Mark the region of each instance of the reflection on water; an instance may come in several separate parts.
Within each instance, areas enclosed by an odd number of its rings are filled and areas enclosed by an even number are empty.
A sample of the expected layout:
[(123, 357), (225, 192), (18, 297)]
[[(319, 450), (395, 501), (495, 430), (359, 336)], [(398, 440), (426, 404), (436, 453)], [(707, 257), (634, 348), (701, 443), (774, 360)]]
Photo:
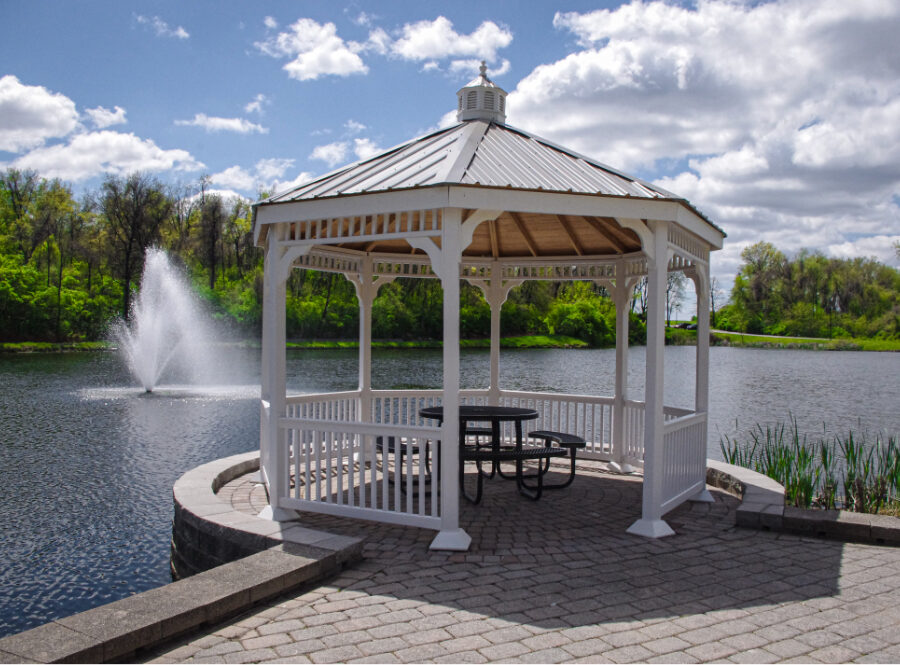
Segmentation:
[[(184, 472), (200, 464), (258, 447), (259, 351), (234, 349), (229, 367), (240, 369), (214, 387), (163, 385), (150, 395), (135, 385), (113, 354), (0, 356), (0, 552), (0, 636), (167, 583), (173, 483)], [(800, 352), (713, 348), (710, 378), (710, 455), (718, 458), (718, 432), (733, 434), (735, 418), (743, 431), (755, 424), (785, 420), (791, 412), (808, 432), (855, 427), (900, 431), (900, 354)], [(514, 389), (612, 396), (616, 361), (613, 350), (525, 350), (503, 352), (501, 359), (502, 386)], [(287, 380), (291, 392), (316, 392), (354, 389), (359, 378), (355, 351), (289, 351)], [(441, 350), (384, 350), (373, 354), (373, 383), (376, 388), (441, 387)], [(669, 405), (692, 408), (694, 389), (694, 348), (667, 348), (664, 392)], [(490, 356), (486, 350), (465, 350), (460, 361), (463, 388), (487, 388)], [(644, 348), (630, 349), (628, 383), (632, 399), (643, 399)]]

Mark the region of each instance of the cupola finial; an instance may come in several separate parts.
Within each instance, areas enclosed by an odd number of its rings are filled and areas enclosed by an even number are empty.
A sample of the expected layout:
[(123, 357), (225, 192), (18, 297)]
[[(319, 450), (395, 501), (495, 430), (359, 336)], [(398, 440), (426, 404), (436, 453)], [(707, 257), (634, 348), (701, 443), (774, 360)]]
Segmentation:
[(457, 92), (458, 100), (458, 108), (457, 117), (458, 121), (483, 120), (504, 124), (506, 119), (505, 107), (507, 93), (488, 78), (486, 61), (482, 60), (479, 70), (479, 76)]

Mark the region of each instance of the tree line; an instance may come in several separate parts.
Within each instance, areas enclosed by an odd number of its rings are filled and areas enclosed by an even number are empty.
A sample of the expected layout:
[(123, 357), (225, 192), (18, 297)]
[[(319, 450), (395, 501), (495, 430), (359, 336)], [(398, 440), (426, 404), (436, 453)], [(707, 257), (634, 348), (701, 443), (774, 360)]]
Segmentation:
[(827, 257), (820, 253), (802, 250), (791, 259), (769, 242), (759, 242), (744, 249), (741, 255), (742, 265), (733, 285), (729, 304), (719, 309), (715, 319), (717, 327), (738, 332), (796, 336), (836, 338), (855, 337), (883, 339), (900, 339), (900, 271), (870, 258), (843, 259)]
[[(178, 185), (165, 184), (148, 174), (108, 175), (98, 187), (76, 199), (67, 183), (41, 178), (36, 172), (8, 169), (0, 173), (0, 341), (86, 341), (104, 339), (112, 319), (128, 317), (133, 294), (138, 287), (147, 248), (165, 248), (207, 304), (212, 315), (246, 338), (258, 335), (261, 319), (263, 254), (253, 243), (250, 206), (246, 200), (209, 193), (207, 180)], [(766, 242), (746, 248), (729, 304), (721, 307), (722, 291), (713, 280), (710, 302), (717, 326), (737, 331), (823, 336), (898, 336), (899, 272), (870, 259), (833, 259), (805, 251), (791, 260)], [(566, 335), (599, 347), (615, 344), (615, 309), (604, 288), (594, 283), (533, 281), (512, 290), (500, 313), (503, 335)], [(354, 286), (340, 274), (297, 269), (287, 283), (287, 335), (292, 338), (355, 338), (358, 330), (358, 309)], [(442, 339), (442, 292), (438, 280), (399, 278), (381, 288), (373, 306), (373, 336), (382, 339)], [(461, 335), (471, 338), (490, 336), (490, 309), (478, 287), (461, 283)], [(631, 343), (644, 343), (647, 292), (645, 279), (635, 286), (629, 310)], [(670, 274), (667, 286), (667, 318), (671, 318), (685, 299), (686, 278), (679, 272)]]

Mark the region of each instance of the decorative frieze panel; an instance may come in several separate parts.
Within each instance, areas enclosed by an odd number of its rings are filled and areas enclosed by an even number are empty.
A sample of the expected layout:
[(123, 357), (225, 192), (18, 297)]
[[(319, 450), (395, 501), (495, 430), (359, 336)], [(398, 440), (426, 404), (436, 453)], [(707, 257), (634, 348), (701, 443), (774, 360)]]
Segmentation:
[(420, 261), (406, 260), (399, 261), (376, 260), (373, 264), (373, 275), (378, 276), (410, 277), (413, 278), (437, 278), (427, 257), (423, 257)]
[(503, 279), (516, 279), (567, 280), (586, 280), (613, 279), (616, 275), (616, 262), (595, 263), (561, 264), (545, 263), (541, 264), (529, 262), (524, 264), (518, 263), (502, 263), (501, 275)]
[(279, 238), (287, 243), (304, 243), (331, 244), (423, 236), (439, 235), (441, 230), (441, 213), (439, 208), (428, 210), (405, 211), (354, 217), (343, 217), (297, 221), (279, 224), (280, 230)]
[(687, 258), (705, 262), (709, 262), (709, 246), (699, 238), (683, 228), (675, 224), (668, 224), (668, 240), (669, 246)]
[(648, 266), (646, 258), (634, 258), (624, 262), (624, 278), (633, 277), (642, 277), (648, 273)]
[(359, 260), (355, 258), (339, 255), (333, 255), (310, 252), (294, 261), (294, 266), (320, 271), (346, 273), (358, 273), (361, 269), (361, 264)]

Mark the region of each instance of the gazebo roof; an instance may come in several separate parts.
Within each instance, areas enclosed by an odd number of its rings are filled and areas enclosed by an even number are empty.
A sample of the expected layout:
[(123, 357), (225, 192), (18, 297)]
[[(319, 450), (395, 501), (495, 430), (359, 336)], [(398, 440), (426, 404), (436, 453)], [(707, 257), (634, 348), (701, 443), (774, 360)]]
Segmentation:
[[(458, 124), (437, 130), (273, 196), (254, 204), (254, 229), (257, 243), (265, 241), (267, 225), (320, 220), (326, 226), (341, 219), (357, 221), (339, 224), (341, 231), (328, 231), (332, 248), (369, 253), (421, 254), (399, 232), (401, 228), (436, 228), (442, 207), (463, 208), (465, 218), (476, 209), (500, 211), (490, 224), (478, 227), (463, 256), (499, 259), (619, 256), (642, 251), (640, 219), (674, 220), (712, 248), (720, 248), (724, 233), (682, 197), (505, 123), (506, 92), (489, 80), (483, 65), (480, 76), (458, 91)], [(312, 229), (290, 231), (294, 240), (324, 239), (323, 231)]]
[(307, 200), (326, 197), (416, 188), (448, 184), (649, 198), (678, 199), (674, 194), (559, 146), (525, 131), (493, 122), (473, 119), (412, 140), (371, 158), (349, 165), (268, 199), (266, 203)]

